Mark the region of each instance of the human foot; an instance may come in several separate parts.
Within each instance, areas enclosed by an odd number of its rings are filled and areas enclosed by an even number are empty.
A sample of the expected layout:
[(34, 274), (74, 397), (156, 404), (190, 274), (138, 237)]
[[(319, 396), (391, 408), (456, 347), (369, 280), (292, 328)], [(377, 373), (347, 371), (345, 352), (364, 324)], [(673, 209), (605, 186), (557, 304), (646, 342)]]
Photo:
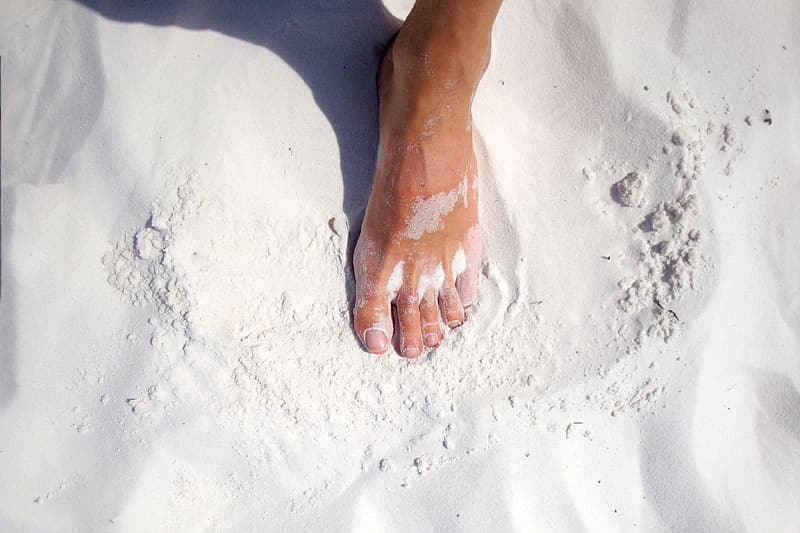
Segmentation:
[(421, 355), (424, 348), (437, 346), (443, 337), (442, 323), (451, 329), (460, 326), (465, 318), (464, 308), (475, 302), (481, 245), (478, 211), (477, 165), (473, 149), (470, 107), (475, 89), (488, 59), (488, 49), (472, 48), (465, 59), (452, 51), (452, 42), (423, 39), (424, 44), (402, 30), (384, 57), (379, 74), (380, 110), (380, 138), (374, 183), (354, 256), (356, 282), (355, 329), (366, 349), (373, 353), (385, 353), (389, 349), (394, 329), (392, 305), (396, 311), (398, 348), (402, 356), (411, 358)]

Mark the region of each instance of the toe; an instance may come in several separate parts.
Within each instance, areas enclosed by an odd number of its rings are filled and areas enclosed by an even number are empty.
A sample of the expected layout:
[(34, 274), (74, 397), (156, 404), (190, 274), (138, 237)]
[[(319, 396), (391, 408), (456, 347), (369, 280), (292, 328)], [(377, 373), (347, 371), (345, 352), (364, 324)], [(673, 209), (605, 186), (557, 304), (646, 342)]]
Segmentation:
[(390, 302), (386, 295), (372, 294), (358, 297), (354, 310), (354, 327), (364, 346), (369, 352), (376, 354), (383, 354), (389, 349), (392, 332), (392, 326)]
[(395, 302), (397, 308), (397, 312), (399, 329), (399, 344), (400, 352), (403, 357), (413, 358), (419, 356), (422, 352), (423, 347), (422, 343), (422, 339), (420, 311), (420, 305), (418, 296), (409, 290), (401, 290)]
[(441, 342), (442, 334), (439, 319), (439, 310), (437, 302), (437, 296), (433, 290), (427, 290), (420, 304), (421, 324), (424, 346), (435, 347)]
[(460, 326), (464, 321), (465, 317), (464, 310), (457, 292), (451, 281), (445, 283), (445, 287), (441, 292), (439, 296), (439, 302), (443, 319), (448, 326), (452, 329)]
[(456, 282), (456, 286), (461, 302), (464, 307), (468, 307), (474, 304), (477, 299), (477, 295), (478, 277), (482, 253), (481, 250), (481, 234), (479, 226), (475, 226), (469, 230), (467, 239), (466, 266), (464, 272), (459, 275)]
[(373, 242), (368, 239), (363, 233), (356, 246), (354, 253), (354, 272), (356, 280), (356, 298), (353, 314), (355, 330), (366, 350), (375, 354), (382, 354), (387, 352), (390, 346), (393, 333), (393, 323), (391, 313), (391, 297), (388, 291), (388, 286), (390, 271), (380, 259), (383, 257)]
[(375, 292), (359, 295), (356, 299), (356, 304), (353, 310), (353, 325), (362, 343), (368, 352), (376, 354), (386, 353), (391, 342), (392, 334), (392, 310), (389, 297), (385, 294)]
[(457, 278), (456, 285), (457, 292), (463, 307), (468, 307), (474, 304), (477, 299), (477, 294), (478, 274), (477, 269), (473, 269), (468, 267), (466, 271)]
[(385, 328), (373, 326), (364, 330), (362, 338), (363, 338), (363, 342), (368, 351), (375, 354), (383, 354), (388, 351), (389, 343), (389, 338)]

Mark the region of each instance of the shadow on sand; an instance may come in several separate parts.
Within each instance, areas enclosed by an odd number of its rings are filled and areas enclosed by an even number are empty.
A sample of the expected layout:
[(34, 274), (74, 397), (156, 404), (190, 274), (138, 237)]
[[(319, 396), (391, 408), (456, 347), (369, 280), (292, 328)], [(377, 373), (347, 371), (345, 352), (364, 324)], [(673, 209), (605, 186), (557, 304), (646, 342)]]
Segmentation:
[[(350, 230), (348, 257), (349, 264), (370, 189), (378, 140), (378, 103), (375, 79), (379, 62), (387, 45), (402, 23), (390, 14), (379, 0), (169, 0), (157, 1), (105, 0), (73, 0), (105, 17), (115, 21), (179, 27), (194, 30), (210, 30), (265, 47), (279, 56), (300, 75), (311, 91), (316, 103), (331, 125), (337, 139), (340, 155), (340, 170), (343, 183), (343, 211), (347, 218)], [(352, 276), (348, 275), (347, 292), (349, 300), (353, 300), (354, 290)]]

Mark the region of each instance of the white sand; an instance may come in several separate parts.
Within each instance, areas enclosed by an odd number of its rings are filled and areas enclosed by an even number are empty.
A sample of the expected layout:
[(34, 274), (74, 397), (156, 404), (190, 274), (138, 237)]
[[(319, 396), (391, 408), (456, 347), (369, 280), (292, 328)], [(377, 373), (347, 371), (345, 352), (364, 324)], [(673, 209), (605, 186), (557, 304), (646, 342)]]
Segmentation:
[[(478, 302), (464, 326), (418, 362), (361, 352), (349, 322), (347, 251), (367, 197), (376, 141), (374, 74), (380, 47), (395, 27), (376, 2), (273, 2), (113, 4), (8, 0), (0, 8), (2, 71), (2, 292), (0, 316), (0, 532), (22, 531), (797, 531), (800, 520), (800, 221), (795, 210), (800, 197), (800, 8), (794, 0), (767, 2), (505, 2), (496, 26), (493, 58), (474, 107), (481, 164), (481, 206), (486, 248)], [(389, 9), (402, 18), (411, 4), (397, 1)]]

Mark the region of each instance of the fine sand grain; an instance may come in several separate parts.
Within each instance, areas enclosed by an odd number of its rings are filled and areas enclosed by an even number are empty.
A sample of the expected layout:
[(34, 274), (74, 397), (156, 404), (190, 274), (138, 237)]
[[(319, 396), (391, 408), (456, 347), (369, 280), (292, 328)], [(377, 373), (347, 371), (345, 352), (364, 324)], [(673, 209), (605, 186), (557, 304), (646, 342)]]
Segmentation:
[[(376, 2), (186, 3), (13, 2), (0, 6), (2, 73), (2, 292), (0, 312), (0, 531), (20, 531), (796, 531), (800, 518), (800, 247), (800, 167), (796, 147), (800, 145), (800, 11), (792, 0), (765, 3), (676, 1), (659, 5), (506, 0), (496, 24), (492, 62), (473, 105), (484, 246), (478, 297), (464, 325), (416, 361), (364, 353), (350, 326), (354, 283), (349, 259), (369, 189), (378, 132), (374, 77), (380, 50), (397, 24)], [(465, 191), (460, 188), (416, 206), (411, 236), (434, 229)], [(411, 2), (392, 1), (389, 12), (402, 19)]]

